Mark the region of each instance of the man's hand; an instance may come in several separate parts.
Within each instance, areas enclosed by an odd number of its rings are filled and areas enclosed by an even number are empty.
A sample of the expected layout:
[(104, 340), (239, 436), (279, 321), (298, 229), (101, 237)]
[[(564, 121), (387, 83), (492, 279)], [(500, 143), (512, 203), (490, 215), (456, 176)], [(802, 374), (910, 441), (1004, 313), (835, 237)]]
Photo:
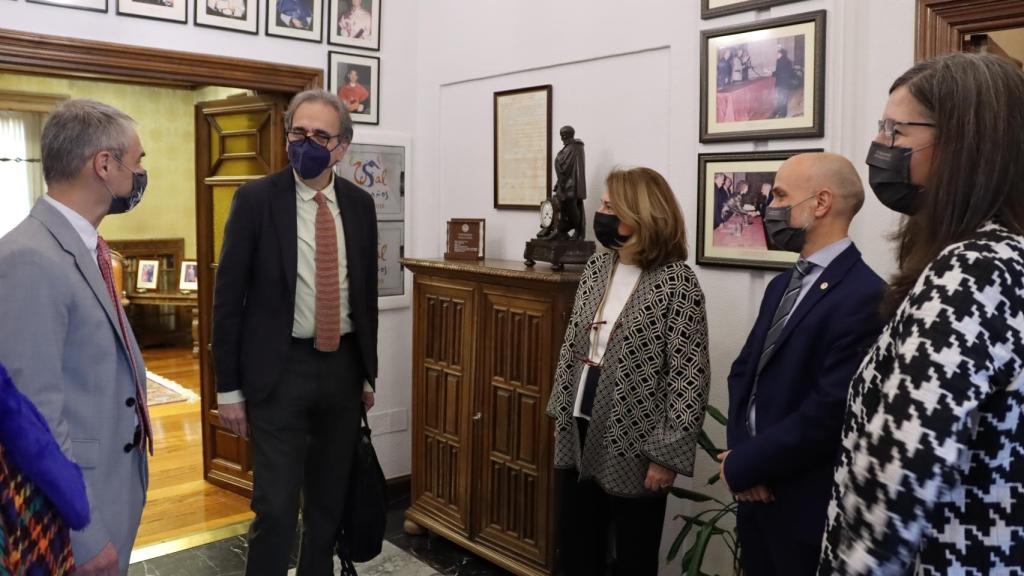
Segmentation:
[(735, 494), (737, 501), (744, 502), (769, 503), (774, 502), (774, 494), (765, 485), (759, 485), (746, 491)]
[(117, 552), (112, 543), (108, 542), (104, 548), (94, 557), (89, 560), (84, 564), (77, 567), (75, 574), (83, 576), (119, 576), (119, 564)]
[(676, 474), (675, 472), (656, 463), (650, 462), (644, 485), (645, 489), (652, 491), (663, 491), (671, 487), (674, 482)]
[(728, 456), (731, 452), (731, 450), (727, 450), (722, 452), (718, 455), (717, 459), (720, 463), (720, 467), (719, 474), (721, 479), (725, 484), (727, 489), (731, 492), (732, 490), (729, 486), (726, 478), (724, 466), (725, 461)]
[(369, 412), (373, 407), (375, 403), (375, 393), (372, 391), (364, 391), (362, 395), (362, 401), (364, 405), (366, 411)]
[(248, 429), (245, 408), (245, 401), (237, 403), (219, 405), (218, 410), (222, 424), (237, 435), (248, 438)]

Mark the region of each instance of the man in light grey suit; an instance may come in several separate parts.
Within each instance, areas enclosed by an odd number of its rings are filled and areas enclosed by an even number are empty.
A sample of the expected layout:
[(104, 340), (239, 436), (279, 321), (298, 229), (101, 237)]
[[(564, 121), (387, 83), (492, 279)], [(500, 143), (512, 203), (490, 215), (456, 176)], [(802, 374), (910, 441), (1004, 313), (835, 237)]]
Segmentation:
[(42, 161), (49, 193), (36, 203), (30, 215), (0, 241), (0, 362), (7, 366), (17, 388), (38, 406), (64, 452), (83, 469), (90, 506), (91, 523), (82, 531), (71, 532), (72, 548), (81, 575), (125, 574), (141, 516), (147, 484), (147, 446), (153, 449), (145, 398), (145, 368), (136, 340), (117, 300), (110, 270), (109, 249), (96, 230), (106, 214), (126, 212), (140, 201), (147, 177), (140, 164), (144, 153), (132, 119), (112, 107), (88, 100), (69, 100), (51, 115), (42, 133)]

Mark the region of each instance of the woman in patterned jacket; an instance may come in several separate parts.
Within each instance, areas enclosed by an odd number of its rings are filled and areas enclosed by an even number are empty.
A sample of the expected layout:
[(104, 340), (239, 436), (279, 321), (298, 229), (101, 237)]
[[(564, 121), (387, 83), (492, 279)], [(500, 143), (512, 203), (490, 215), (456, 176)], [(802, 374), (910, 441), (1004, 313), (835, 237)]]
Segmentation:
[(611, 251), (592, 256), (583, 273), (559, 358), (548, 414), (555, 419), (555, 467), (562, 469), (562, 564), (568, 574), (603, 575), (610, 527), (614, 535), (616, 557), (614, 574), (656, 575), (667, 492), (677, 473), (692, 477), (696, 441), (702, 426), (710, 378), (704, 297), (694, 272), (684, 263), (687, 254), (683, 218), (670, 187), (661, 175), (647, 167), (610, 173), (600, 208), (594, 219), (595, 237)]
[(882, 204), (907, 215), (899, 232), (899, 270), (891, 284), (887, 311), (892, 318), (851, 383), (841, 454), (835, 476), (819, 575), (905, 574), (946, 575), (1024, 574), (1024, 227), (1024, 74), (1010, 62), (991, 55), (954, 54), (919, 63), (895, 82), (868, 157), (869, 181)]

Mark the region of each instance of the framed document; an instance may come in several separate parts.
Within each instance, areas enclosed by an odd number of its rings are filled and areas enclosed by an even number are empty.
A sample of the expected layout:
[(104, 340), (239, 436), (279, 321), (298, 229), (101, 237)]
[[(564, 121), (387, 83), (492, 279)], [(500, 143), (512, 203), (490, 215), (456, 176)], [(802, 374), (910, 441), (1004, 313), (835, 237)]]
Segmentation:
[(541, 201), (547, 198), (551, 189), (552, 89), (551, 84), (494, 93), (494, 208), (535, 210)]
[(447, 226), (447, 250), (444, 256), (445, 259), (462, 260), (483, 260), (485, 256), (485, 219), (450, 219)]

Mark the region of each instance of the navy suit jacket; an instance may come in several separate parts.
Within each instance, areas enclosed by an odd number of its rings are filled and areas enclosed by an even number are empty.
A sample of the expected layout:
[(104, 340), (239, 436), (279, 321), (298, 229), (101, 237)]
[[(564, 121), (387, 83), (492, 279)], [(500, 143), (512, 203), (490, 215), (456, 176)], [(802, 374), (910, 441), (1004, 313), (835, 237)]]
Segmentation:
[(751, 437), (746, 429), (746, 411), (755, 380), (758, 361), (769, 327), (792, 275), (792, 270), (775, 277), (766, 289), (759, 315), (738, 358), (734, 361), (728, 378), (729, 398), (728, 448), (732, 451), (725, 462), (725, 476), (730, 488), (736, 493), (764, 484), (774, 491), (775, 503), (752, 506), (778, 520), (779, 529), (806, 531), (807, 538), (821, 537), (830, 493), (850, 381), (866, 353), (880, 333), (883, 323), (878, 306), (886, 284), (864, 263), (857, 248), (851, 244), (826, 267), (796, 307), (778, 339), (775, 351), (759, 375), (756, 405), (757, 436)]

